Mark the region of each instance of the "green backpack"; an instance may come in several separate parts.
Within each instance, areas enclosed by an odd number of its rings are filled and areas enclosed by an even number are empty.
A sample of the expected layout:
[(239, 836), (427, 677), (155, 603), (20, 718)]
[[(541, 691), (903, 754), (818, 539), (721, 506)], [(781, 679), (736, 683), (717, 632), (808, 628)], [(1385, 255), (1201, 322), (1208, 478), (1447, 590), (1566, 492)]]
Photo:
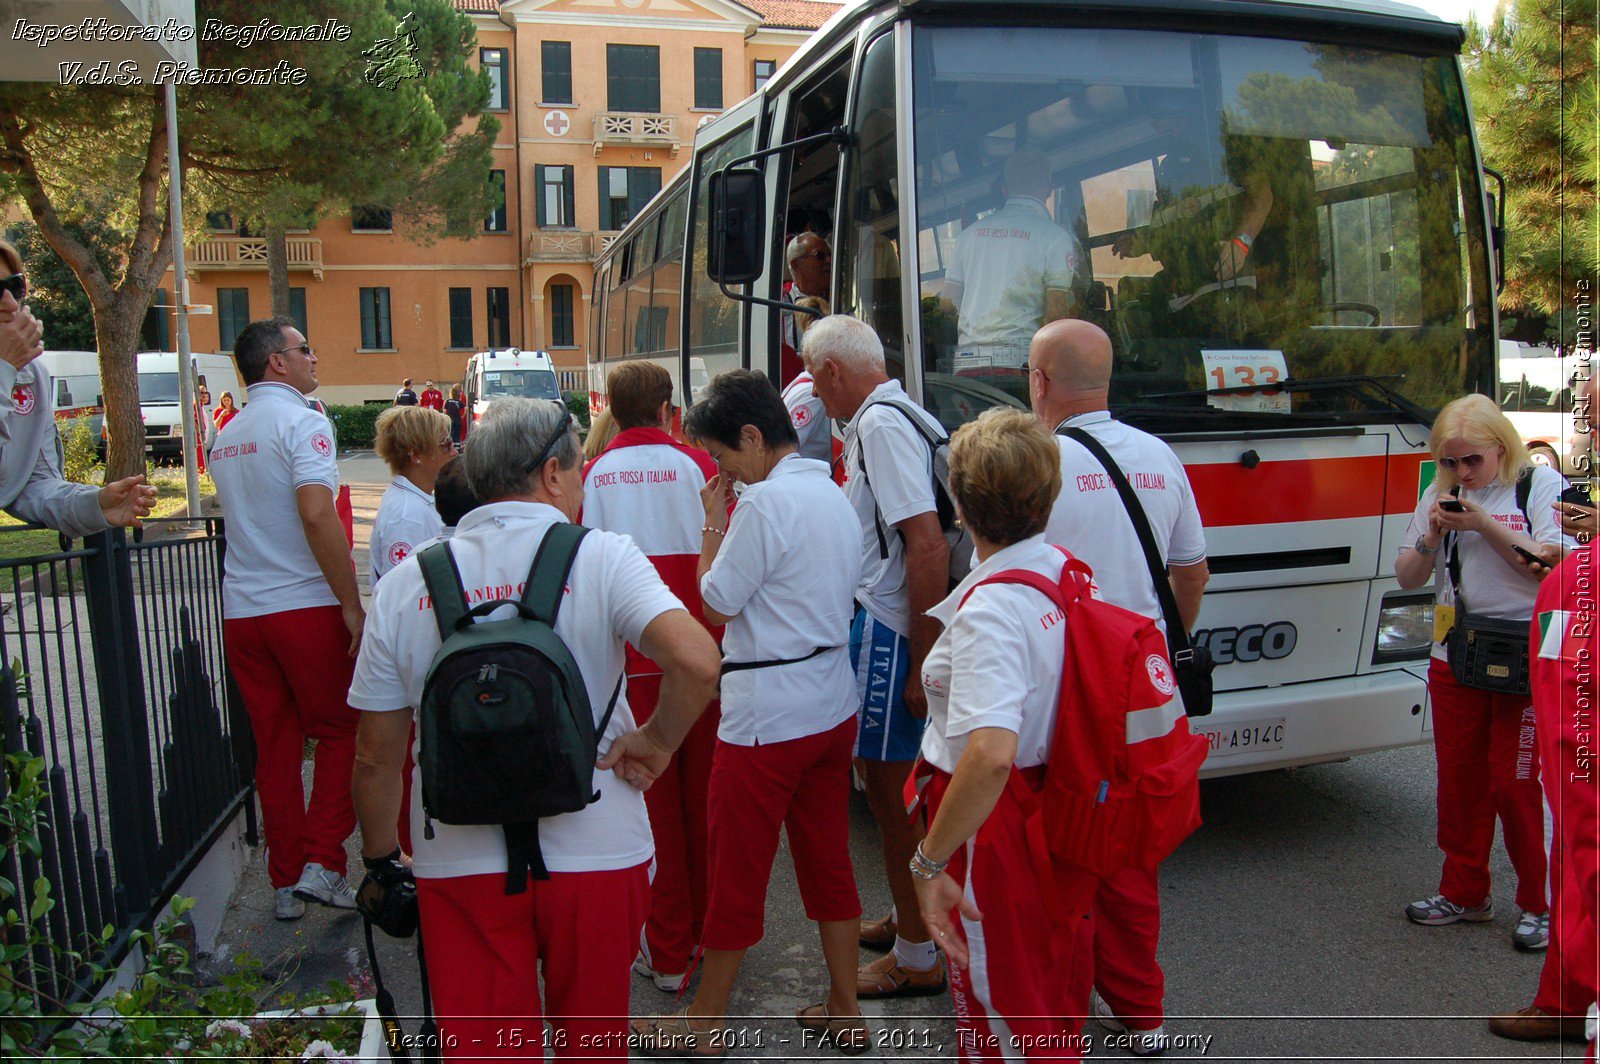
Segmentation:
[[(600, 796), (592, 787), (598, 740), (605, 732), (621, 690), (621, 674), (599, 726), (595, 726), (586, 685), (573, 654), (553, 630), (566, 582), (587, 527), (562, 523), (551, 526), (536, 552), (522, 597), (492, 600), (469, 607), (448, 540), (425, 549), (418, 556), (442, 641), (425, 677), (420, 709), (420, 761), (426, 837), (433, 838), (432, 823), (503, 826), (508, 857), (506, 895), (525, 891), (527, 878), (548, 879), (538, 839), (538, 820), (582, 810)], [(518, 615), (494, 621), (481, 618), (510, 604)]]

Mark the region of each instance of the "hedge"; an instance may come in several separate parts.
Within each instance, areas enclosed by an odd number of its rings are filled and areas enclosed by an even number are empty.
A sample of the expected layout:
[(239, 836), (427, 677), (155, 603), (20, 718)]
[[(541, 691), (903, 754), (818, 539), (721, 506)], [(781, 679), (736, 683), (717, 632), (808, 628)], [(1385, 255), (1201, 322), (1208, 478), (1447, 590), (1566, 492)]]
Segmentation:
[[(384, 411), (390, 408), (391, 404), (377, 404), (339, 405), (329, 404), (327, 410), (334, 423), (339, 449), (368, 449), (374, 447), (377, 417)], [(588, 421), (588, 396), (581, 392), (567, 392), (564, 397), (566, 404), (583, 431), (587, 431)]]

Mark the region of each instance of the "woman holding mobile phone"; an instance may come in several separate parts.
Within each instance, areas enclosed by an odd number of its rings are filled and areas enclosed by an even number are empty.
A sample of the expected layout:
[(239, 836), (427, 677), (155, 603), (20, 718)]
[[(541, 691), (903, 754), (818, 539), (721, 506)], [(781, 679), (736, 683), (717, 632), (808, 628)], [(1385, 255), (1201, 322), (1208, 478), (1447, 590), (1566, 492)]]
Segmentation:
[(1514, 426), (1488, 397), (1474, 394), (1447, 404), (1434, 423), (1429, 445), (1439, 472), (1418, 503), (1395, 564), (1401, 587), (1418, 588), (1433, 578), (1436, 587), (1434, 640), (1428, 678), (1437, 762), (1438, 844), (1446, 856), (1437, 893), (1406, 906), (1406, 916), (1423, 926), (1493, 921), (1489, 866), (1497, 815), (1518, 881), (1516, 901), (1522, 911), (1511, 937), (1519, 950), (1544, 949), (1549, 939), (1542, 801), (1530, 694), (1512, 689), (1493, 690), (1461, 660), (1451, 661), (1452, 644), (1464, 659), (1458, 629), (1469, 622), (1527, 630), (1539, 581), (1519, 559), (1518, 548), (1538, 556), (1542, 545), (1565, 542), (1552, 510), (1565, 482), (1555, 469), (1533, 464)]

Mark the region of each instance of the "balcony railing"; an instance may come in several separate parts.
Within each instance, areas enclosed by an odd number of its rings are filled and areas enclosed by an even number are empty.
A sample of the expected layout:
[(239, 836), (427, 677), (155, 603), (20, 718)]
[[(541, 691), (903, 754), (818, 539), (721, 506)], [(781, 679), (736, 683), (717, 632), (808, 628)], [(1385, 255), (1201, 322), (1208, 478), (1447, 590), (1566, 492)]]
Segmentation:
[(594, 117), (594, 154), (598, 155), (602, 147), (607, 145), (662, 146), (669, 147), (674, 158), (678, 152), (677, 119), (674, 115), (625, 112), (599, 112)]
[[(267, 240), (260, 237), (215, 236), (206, 238), (189, 250), (188, 268), (194, 270), (265, 270), (267, 266)], [(285, 239), (289, 270), (311, 270), (320, 281), (323, 274), (323, 257), (321, 238), (302, 236), (290, 236)]]
[(545, 230), (531, 233), (528, 240), (528, 251), (525, 265), (538, 262), (555, 263), (590, 263), (610, 247), (617, 234), (611, 231), (601, 232), (574, 230)]

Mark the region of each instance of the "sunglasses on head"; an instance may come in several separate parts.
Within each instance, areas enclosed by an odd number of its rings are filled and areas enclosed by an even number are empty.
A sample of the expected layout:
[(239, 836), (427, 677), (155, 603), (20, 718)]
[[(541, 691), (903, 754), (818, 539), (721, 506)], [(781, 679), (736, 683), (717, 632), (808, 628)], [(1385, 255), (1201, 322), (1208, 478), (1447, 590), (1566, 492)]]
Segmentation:
[(565, 437), (572, 423), (572, 416), (571, 411), (563, 406), (561, 421), (556, 430), (539, 451), (527, 470), (529, 474), (539, 471), (558, 442)]
[(1485, 461), (1485, 456), (1480, 453), (1471, 453), (1458, 458), (1444, 457), (1439, 458), (1439, 465), (1447, 470), (1453, 471), (1457, 469), (1458, 465), (1470, 469), (1478, 468)]
[(25, 275), (21, 273), (16, 273), (0, 279), (0, 296), (9, 292), (19, 304), (25, 299), (28, 291), (28, 285)]

